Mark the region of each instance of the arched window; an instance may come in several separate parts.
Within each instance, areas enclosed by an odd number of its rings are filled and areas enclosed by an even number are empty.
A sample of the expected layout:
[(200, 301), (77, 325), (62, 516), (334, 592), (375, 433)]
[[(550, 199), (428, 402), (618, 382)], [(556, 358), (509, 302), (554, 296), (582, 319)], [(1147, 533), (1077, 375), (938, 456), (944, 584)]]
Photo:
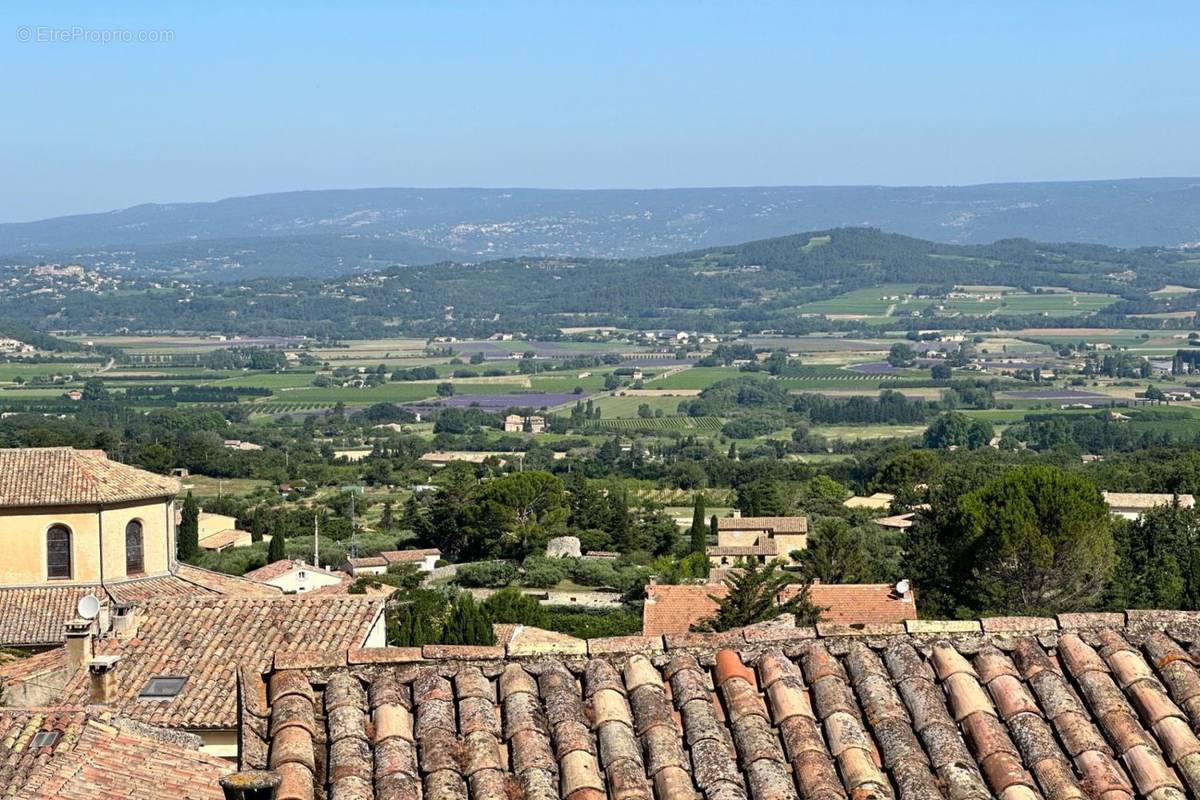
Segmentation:
[(127, 524), (125, 531), (126, 574), (135, 574), (144, 572), (143, 541), (143, 527), (141, 521), (133, 520)]
[(72, 575), (72, 535), (70, 529), (61, 524), (55, 524), (49, 528), (46, 534), (47, 576), (51, 579), (70, 579)]

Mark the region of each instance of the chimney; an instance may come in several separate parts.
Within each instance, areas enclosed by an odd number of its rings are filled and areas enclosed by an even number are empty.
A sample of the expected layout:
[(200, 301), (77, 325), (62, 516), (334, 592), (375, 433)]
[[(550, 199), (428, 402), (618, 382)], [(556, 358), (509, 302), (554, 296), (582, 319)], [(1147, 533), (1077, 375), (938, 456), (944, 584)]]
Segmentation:
[(742, 515), (741, 509), (732, 509), (732, 518), (736, 519), (740, 519)]
[(77, 618), (65, 624), (65, 648), (69, 672), (73, 674), (77, 671), (86, 667), (91, 662), (93, 653), (92, 642), (92, 620)]
[(138, 632), (138, 620), (135, 607), (132, 603), (120, 603), (115, 606), (112, 621), (112, 633), (122, 642), (136, 637)]
[(218, 780), (223, 791), (225, 800), (274, 800), (277, 789), (281, 781), (281, 776), (274, 772), (266, 771), (242, 771), (224, 775)]
[(116, 692), (116, 683), (115, 668), (120, 657), (113, 655), (96, 656), (89, 665), (90, 679), (90, 702), (97, 704), (109, 704), (114, 700)]

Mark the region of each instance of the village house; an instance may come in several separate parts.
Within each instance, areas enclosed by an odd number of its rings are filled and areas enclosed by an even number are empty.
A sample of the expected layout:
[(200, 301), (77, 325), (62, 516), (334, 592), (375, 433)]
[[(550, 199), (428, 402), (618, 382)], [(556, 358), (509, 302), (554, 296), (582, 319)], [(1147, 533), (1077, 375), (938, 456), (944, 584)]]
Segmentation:
[(288, 594), (301, 594), (307, 592), (322, 590), (326, 591), (346, 584), (348, 576), (344, 573), (328, 570), (308, 564), (302, 560), (282, 559), (246, 573), (244, 578), (273, 586)]
[(749, 558), (762, 563), (778, 558), (787, 559), (791, 551), (807, 549), (807, 519), (801, 516), (785, 517), (743, 517), (736, 513), (734, 517), (718, 518), (718, 542), (716, 546), (710, 546), (705, 549), (711, 565), (717, 567), (735, 565), (740, 559)]
[(442, 552), (436, 548), (424, 548), (422, 549), (400, 550), (381, 551), (380, 556), (389, 564), (414, 564), (422, 572), (432, 572), (435, 568), (437, 563), (442, 557)]
[[(810, 590), (810, 599), (814, 606), (823, 609), (821, 619), (826, 622), (848, 625), (895, 623), (917, 618), (915, 599), (911, 588), (904, 582), (898, 586), (887, 584), (830, 584), (814, 583)], [(646, 587), (646, 600), (643, 607), (643, 635), (686, 634), (692, 624), (715, 613), (718, 599), (728, 594), (728, 587), (723, 583), (669, 585), (653, 583)], [(795, 593), (795, 587), (788, 587), (779, 597), (784, 602)]]
[(220, 552), (235, 547), (249, 546), (253, 541), (251, 533), (237, 527), (237, 518), (230, 516), (209, 512), (201, 511), (198, 520), (198, 541), (201, 548), (215, 552)]
[(1128, 493), (1110, 492), (1104, 491), (1102, 495), (1112, 514), (1131, 520), (1136, 520), (1144, 513), (1152, 508), (1172, 505), (1177, 499), (1181, 508), (1194, 508), (1196, 499), (1190, 494), (1175, 495), (1167, 493)]

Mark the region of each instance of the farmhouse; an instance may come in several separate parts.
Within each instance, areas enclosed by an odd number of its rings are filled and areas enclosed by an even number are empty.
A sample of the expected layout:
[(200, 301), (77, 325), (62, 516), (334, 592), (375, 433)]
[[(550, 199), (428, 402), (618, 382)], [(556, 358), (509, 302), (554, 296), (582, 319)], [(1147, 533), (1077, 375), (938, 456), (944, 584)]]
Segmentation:
[(503, 424), (505, 432), (515, 433), (526, 432), (537, 434), (545, 432), (546, 428), (545, 418), (541, 416), (524, 416), (516, 414), (511, 414), (506, 416)]
[(807, 545), (807, 519), (803, 517), (744, 517), (738, 516), (718, 519), (718, 544), (705, 549), (712, 566), (728, 566), (736, 564), (741, 558), (751, 558), (763, 563), (778, 558), (786, 558), (791, 551), (805, 549)]
[(1132, 520), (1138, 519), (1144, 513), (1152, 508), (1171, 505), (1177, 500), (1181, 508), (1192, 508), (1195, 504), (1195, 499), (1193, 495), (1189, 494), (1176, 495), (1163, 493), (1123, 493), (1102, 491), (1105, 501), (1108, 505), (1112, 514)]

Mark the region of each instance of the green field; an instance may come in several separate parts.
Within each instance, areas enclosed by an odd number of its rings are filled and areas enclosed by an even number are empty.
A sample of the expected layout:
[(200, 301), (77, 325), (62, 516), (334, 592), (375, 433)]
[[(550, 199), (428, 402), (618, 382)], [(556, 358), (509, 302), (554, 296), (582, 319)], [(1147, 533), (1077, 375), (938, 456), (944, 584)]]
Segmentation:
[(798, 311), (807, 314), (822, 314), (868, 316), (889, 316), (889, 309), (907, 304), (904, 296), (917, 289), (917, 284), (886, 284), (880, 286), (848, 292), (829, 299), (811, 302), (798, 307)]
[(1003, 294), (997, 299), (983, 295), (978, 299), (949, 299), (934, 302), (944, 311), (970, 315), (1021, 315), (1032, 314), (1052, 316), (1068, 316), (1089, 314), (1109, 306), (1118, 299), (1115, 295), (1065, 292), (1042, 294), (1014, 293)]
[(675, 414), (681, 402), (685, 402), (687, 398), (679, 397), (615, 396), (608, 396), (595, 399), (595, 405), (599, 407), (603, 418), (607, 419), (627, 417), (636, 419), (639, 406), (648, 405), (652, 411), (661, 410), (666, 414)]
[(736, 367), (693, 367), (653, 382), (653, 388), (657, 390), (684, 389), (702, 389), (718, 381), (745, 375)]

